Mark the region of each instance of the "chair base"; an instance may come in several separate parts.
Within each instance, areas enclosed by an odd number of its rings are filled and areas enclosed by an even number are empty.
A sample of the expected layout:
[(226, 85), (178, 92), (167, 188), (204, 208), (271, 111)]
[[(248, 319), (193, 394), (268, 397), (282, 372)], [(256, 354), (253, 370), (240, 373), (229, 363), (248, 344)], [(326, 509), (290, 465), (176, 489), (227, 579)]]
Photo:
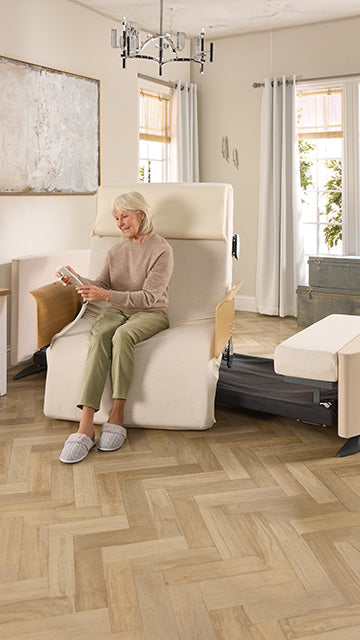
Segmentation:
[(46, 352), (48, 345), (35, 352), (33, 356), (33, 364), (27, 367), (19, 372), (14, 376), (13, 375), (13, 380), (18, 380), (31, 375), (47, 370), (47, 361)]
[(360, 452), (360, 435), (356, 435), (349, 438), (340, 449), (337, 454), (338, 457), (343, 457), (355, 454), (359, 452)]
[(249, 410), (271, 414), (301, 421), (307, 423), (333, 427), (337, 422), (337, 388), (319, 389), (320, 402), (314, 402), (312, 387), (300, 381), (291, 385), (286, 382), (283, 377), (275, 373), (273, 359), (234, 353), (233, 358), (233, 366), (229, 369), (226, 365), (226, 356), (222, 363), (217, 387), (216, 402), (221, 405), (228, 406), (236, 410)]

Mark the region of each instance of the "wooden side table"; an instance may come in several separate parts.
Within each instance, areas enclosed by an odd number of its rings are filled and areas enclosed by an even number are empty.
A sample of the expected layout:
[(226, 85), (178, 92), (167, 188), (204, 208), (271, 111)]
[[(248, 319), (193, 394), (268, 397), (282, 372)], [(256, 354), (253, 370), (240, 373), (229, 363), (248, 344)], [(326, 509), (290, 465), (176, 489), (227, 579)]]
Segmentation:
[(4, 289), (0, 288), (0, 396), (5, 395), (7, 391), (7, 296), (12, 292), (8, 289)]

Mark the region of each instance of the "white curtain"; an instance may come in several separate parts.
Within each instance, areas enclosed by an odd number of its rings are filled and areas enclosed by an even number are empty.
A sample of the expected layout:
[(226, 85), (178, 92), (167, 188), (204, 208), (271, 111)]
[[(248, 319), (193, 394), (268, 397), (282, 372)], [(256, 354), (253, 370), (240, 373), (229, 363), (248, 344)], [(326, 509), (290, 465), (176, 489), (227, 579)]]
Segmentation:
[(297, 316), (296, 285), (305, 283), (303, 248), (300, 213), (300, 180), (296, 131), (296, 101), (295, 77), (289, 78), (266, 78), (262, 99), (260, 150), (260, 174), (256, 297), (257, 311), (263, 314), (283, 316)]
[(170, 180), (174, 182), (199, 182), (198, 125), (197, 98), (197, 85), (185, 82), (178, 81), (172, 97), (171, 122), (171, 145)]

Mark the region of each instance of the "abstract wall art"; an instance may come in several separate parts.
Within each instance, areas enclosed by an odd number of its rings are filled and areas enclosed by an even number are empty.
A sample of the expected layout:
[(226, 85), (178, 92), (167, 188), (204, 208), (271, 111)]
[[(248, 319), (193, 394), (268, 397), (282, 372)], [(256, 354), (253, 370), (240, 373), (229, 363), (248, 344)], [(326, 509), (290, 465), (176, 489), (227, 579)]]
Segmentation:
[(6, 195), (15, 194), (87, 194), (95, 192), (100, 182), (100, 131), (99, 116), (100, 84), (99, 80), (52, 69), (0, 56), (0, 194)]

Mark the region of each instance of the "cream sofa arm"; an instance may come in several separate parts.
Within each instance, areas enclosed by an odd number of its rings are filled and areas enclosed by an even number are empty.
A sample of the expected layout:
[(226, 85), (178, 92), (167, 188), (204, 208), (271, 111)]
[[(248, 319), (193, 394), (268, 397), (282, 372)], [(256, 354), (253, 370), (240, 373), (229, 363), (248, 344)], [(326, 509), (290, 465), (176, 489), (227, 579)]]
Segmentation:
[(360, 408), (359, 380), (360, 372), (360, 335), (346, 344), (338, 353), (338, 433), (340, 437), (349, 438), (360, 434), (359, 414)]
[(37, 345), (39, 349), (49, 344), (53, 336), (60, 331), (66, 325), (71, 322), (79, 311), (82, 305), (82, 299), (73, 285), (64, 286), (59, 282), (55, 282), (28, 292), (34, 297), (36, 304)]
[(235, 295), (243, 284), (243, 281), (238, 281), (216, 307), (215, 318), (215, 347), (214, 349), (216, 358), (220, 356), (232, 335), (235, 321)]
[(12, 365), (29, 360), (37, 349), (36, 338), (36, 317), (33, 299), (28, 292), (46, 285), (55, 280), (54, 275), (59, 265), (70, 265), (79, 273), (86, 276), (88, 272), (90, 249), (74, 249), (16, 257), (12, 260), (11, 269), (11, 289), (12, 293), (10, 302), (11, 316), (11, 361)]

